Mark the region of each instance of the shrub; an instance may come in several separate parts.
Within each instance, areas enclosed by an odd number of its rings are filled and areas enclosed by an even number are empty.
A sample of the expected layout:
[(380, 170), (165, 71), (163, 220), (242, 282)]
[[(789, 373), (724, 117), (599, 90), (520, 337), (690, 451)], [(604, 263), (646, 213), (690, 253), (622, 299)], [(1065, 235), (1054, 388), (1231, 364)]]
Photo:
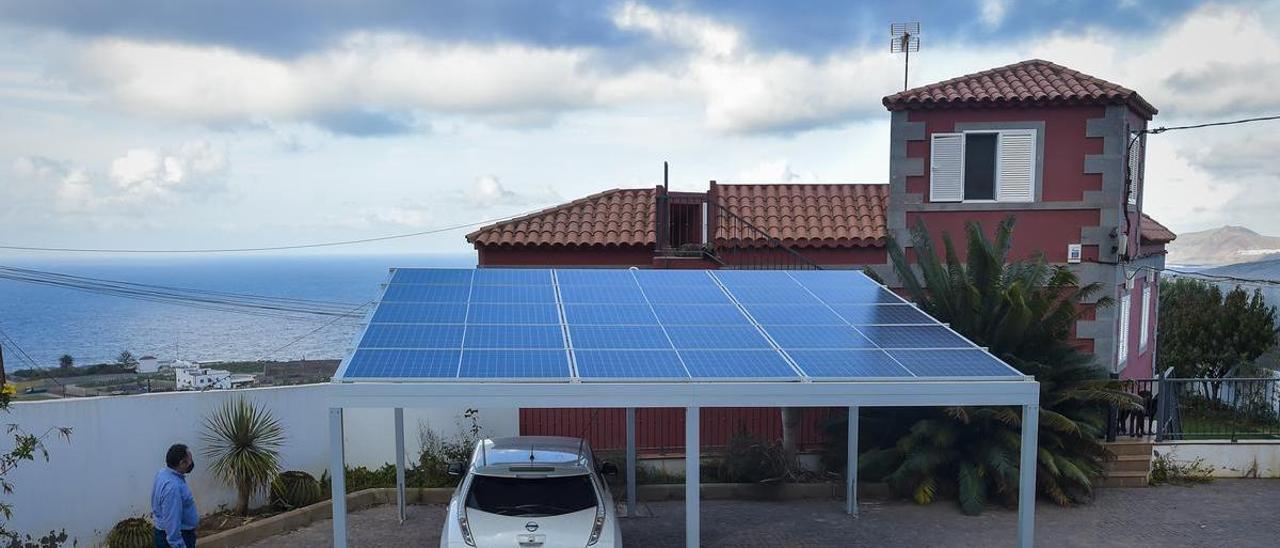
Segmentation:
[(308, 506), (321, 500), (321, 488), (319, 482), (307, 472), (301, 471), (287, 471), (279, 474), (272, 482), (270, 486), (270, 500), (272, 504), (279, 508), (286, 510)]
[(151, 521), (144, 517), (131, 517), (120, 521), (110, 531), (106, 539), (106, 543), (109, 548), (151, 548), (154, 544), (154, 527)]
[(1149, 483), (1154, 486), (1164, 484), (1186, 485), (1211, 482), (1213, 478), (1214, 468), (1204, 463), (1202, 457), (1188, 463), (1181, 463), (1173, 460), (1171, 453), (1161, 453), (1157, 451), (1153, 460)]
[(721, 476), (724, 481), (735, 483), (754, 483), (780, 479), (786, 472), (786, 458), (780, 444), (769, 443), (752, 436), (744, 429), (730, 438), (725, 456), (720, 466), (723, 472)]
[(279, 471), (279, 450), (285, 438), (283, 427), (270, 411), (251, 402), (243, 397), (228, 401), (205, 420), (202, 439), (207, 446), (203, 454), (212, 460), (210, 468), (216, 476), (236, 488), (238, 496), (235, 510), (238, 515), (247, 515), (250, 496), (266, 489)]

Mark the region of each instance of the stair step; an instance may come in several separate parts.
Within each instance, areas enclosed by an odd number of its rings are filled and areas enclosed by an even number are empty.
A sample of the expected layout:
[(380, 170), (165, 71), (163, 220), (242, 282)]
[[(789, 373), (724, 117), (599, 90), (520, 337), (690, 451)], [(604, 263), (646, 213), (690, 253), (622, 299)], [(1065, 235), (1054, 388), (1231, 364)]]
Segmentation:
[(1145, 456), (1149, 459), (1152, 454), (1154, 443), (1142, 441), (1130, 442), (1121, 442), (1119, 441), (1105, 444), (1108, 450), (1117, 456)]
[(1108, 472), (1142, 472), (1146, 473), (1150, 472), (1151, 464), (1151, 459), (1150, 455), (1121, 455), (1112, 460), (1105, 462), (1104, 467)]
[(1149, 472), (1123, 471), (1116, 471), (1108, 474), (1108, 476), (1101, 479), (1100, 487), (1147, 487), (1149, 484)]

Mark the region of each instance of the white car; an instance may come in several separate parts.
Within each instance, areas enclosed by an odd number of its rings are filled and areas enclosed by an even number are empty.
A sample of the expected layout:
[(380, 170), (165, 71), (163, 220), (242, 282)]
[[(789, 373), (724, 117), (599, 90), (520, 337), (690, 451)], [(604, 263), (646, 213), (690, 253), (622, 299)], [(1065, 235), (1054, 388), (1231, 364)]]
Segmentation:
[(441, 539), (441, 548), (550, 548), (573, 547), (614, 548), (622, 546), (621, 535), (611, 493), (602, 475), (616, 473), (617, 467), (608, 462), (598, 467), (587, 441), (578, 438), (537, 436), (484, 439), (477, 443), (469, 465), (451, 464), (449, 473), (464, 476), (450, 501)]

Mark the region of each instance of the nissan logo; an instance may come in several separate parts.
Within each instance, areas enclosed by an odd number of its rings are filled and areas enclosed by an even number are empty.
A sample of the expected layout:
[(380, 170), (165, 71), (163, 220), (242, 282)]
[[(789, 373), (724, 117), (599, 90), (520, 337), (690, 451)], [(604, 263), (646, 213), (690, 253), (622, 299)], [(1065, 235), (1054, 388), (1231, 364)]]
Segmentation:
[(526, 530), (530, 532), (534, 532), (540, 527), (537, 523), (532, 521), (528, 521), (525, 526)]

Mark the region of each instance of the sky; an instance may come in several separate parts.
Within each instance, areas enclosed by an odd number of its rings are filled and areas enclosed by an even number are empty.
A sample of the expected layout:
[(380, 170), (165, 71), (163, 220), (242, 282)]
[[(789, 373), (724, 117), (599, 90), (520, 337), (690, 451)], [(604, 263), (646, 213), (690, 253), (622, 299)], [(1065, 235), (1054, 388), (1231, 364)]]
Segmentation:
[[(410, 233), (510, 216), (612, 188), (660, 184), (663, 160), (671, 162), (672, 187), (700, 191), (708, 182), (888, 182), (889, 126), (880, 98), (901, 89), (902, 58), (888, 52), (888, 23), (920, 20), (922, 51), (911, 58), (913, 87), (1035, 57), (1050, 60), (1136, 90), (1161, 110), (1154, 125), (1178, 125), (1280, 113), (1280, 33), (1280, 2), (1010, 0), (861, 2), (527, 1), (432, 2), (387, 0), (280, 1), (48, 0), (0, 3), (0, 245), (94, 248), (177, 249), (274, 246)], [(1177, 232), (1231, 224), (1279, 235), (1280, 122), (1171, 133), (1149, 137), (1145, 210)], [(462, 229), (431, 235), (318, 252), (466, 252)]]

